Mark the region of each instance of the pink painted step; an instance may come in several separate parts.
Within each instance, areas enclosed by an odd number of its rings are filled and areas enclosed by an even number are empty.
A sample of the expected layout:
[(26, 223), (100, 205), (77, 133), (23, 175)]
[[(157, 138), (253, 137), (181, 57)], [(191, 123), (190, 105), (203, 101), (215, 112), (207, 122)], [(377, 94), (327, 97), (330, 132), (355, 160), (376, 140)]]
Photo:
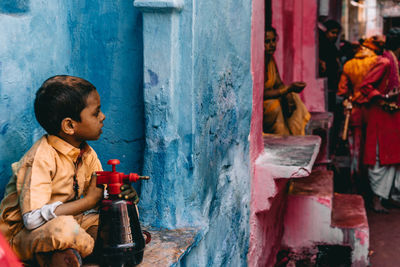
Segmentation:
[(368, 266), (369, 231), (366, 214), (362, 197), (358, 195), (349, 195), (337, 194), (333, 192), (333, 175), (332, 171), (324, 170), (313, 170), (310, 176), (292, 180), (289, 187), (287, 207), (284, 222), (284, 232), (282, 240), (282, 248), (297, 252), (302, 251), (309, 251), (319, 245), (335, 245), (348, 246), (352, 248), (352, 267)]
[(313, 170), (309, 176), (303, 178), (297, 179), (292, 180), (290, 186), (289, 191), (289, 195), (301, 195), (314, 196), (327, 197), (328, 199), (332, 199), (333, 193), (333, 172), (325, 170)]
[(335, 193), (334, 196), (332, 215), (332, 226), (335, 227), (351, 229), (352, 228), (368, 228), (368, 222), (363, 198), (359, 195), (351, 194), (343, 194)]
[(341, 229), (343, 233), (343, 245), (349, 245), (352, 249), (352, 267), (363, 267), (369, 265), (369, 227), (363, 198), (359, 195), (351, 194), (341, 194), (335, 193), (333, 201), (332, 218), (331, 227)]
[(304, 178), (292, 179), (289, 189), (286, 213), (284, 220), (284, 234), (282, 240), (282, 246), (287, 248), (300, 249), (314, 246), (317, 244), (325, 244), (340, 243), (342, 234), (340, 229), (335, 229), (331, 227), (331, 220), (333, 193), (333, 172), (328, 170), (313, 170), (309, 176)]

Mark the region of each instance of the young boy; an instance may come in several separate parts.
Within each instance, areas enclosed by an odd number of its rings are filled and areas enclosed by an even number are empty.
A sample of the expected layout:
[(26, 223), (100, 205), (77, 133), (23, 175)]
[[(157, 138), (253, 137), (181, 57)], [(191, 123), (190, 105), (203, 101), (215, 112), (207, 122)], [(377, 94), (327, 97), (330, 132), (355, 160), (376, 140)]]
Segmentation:
[[(95, 87), (89, 82), (81, 78), (70, 76), (60, 75), (52, 77), (45, 81), (36, 94), (34, 106), (36, 118), (40, 124), (48, 133), (35, 143), (19, 162), (12, 164), (13, 175), (6, 188), (5, 196), (0, 205), (0, 223), (4, 230), (4, 234), (13, 249), (22, 261), (37, 261), (40, 266), (79, 266), (81, 262), (81, 257), (85, 257), (92, 253), (97, 233), (98, 219), (98, 214), (92, 211), (103, 197), (103, 189), (96, 186), (96, 177), (93, 172), (102, 170), (101, 164), (95, 152), (85, 141), (90, 140), (96, 140), (100, 137), (105, 117), (100, 108), (100, 97)], [(122, 195), (125, 199), (137, 197), (133, 187), (124, 186)]]

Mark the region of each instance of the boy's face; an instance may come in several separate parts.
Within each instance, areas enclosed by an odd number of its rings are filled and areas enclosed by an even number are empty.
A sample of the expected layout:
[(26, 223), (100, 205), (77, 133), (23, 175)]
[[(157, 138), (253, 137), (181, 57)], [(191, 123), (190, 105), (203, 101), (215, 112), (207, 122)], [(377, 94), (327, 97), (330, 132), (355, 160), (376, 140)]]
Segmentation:
[(77, 141), (82, 142), (88, 140), (97, 140), (100, 136), (102, 132), (103, 123), (105, 116), (101, 111), (100, 101), (100, 97), (97, 90), (93, 90), (88, 96), (86, 103), (86, 107), (80, 112), (81, 122), (75, 122), (76, 127), (75, 129), (74, 136)]

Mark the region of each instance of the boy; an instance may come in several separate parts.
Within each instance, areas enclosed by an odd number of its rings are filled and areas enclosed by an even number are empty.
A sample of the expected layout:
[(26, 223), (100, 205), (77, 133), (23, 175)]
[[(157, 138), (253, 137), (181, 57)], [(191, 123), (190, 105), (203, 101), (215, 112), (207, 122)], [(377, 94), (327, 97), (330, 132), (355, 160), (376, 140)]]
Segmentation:
[[(0, 205), (0, 222), (4, 230), (4, 234), (19, 258), (24, 261), (37, 261), (40, 266), (79, 266), (81, 262), (81, 257), (85, 257), (92, 253), (97, 233), (98, 219), (98, 213), (89, 212), (96, 207), (103, 197), (103, 189), (96, 186), (96, 177), (93, 172), (102, 170), (101, 164), (95, 152), (85, 141), (90, 140), (96, 140), (100, 137), (105, 117), (100, 108), (100, 97), (95, 87), (89, 82), (81, 78), (63, 75), (52, 77), (45, 81), (36, 94), (34, 106), (36, 118), (40, 124), (48, 133), (35, 143), (19, 162), (12, 164), (13, 175), (6, 188), (5, 196)], [(122, 194), (125, 199), (137, 197), (133, 187), (126, 186)]]

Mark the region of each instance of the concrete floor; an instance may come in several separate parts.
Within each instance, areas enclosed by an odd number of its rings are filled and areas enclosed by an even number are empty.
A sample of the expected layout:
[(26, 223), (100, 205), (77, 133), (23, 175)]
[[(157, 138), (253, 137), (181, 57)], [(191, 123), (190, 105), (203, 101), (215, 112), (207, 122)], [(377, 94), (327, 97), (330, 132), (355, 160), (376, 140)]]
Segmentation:
[(389, 214), (378, 214), (370, 210), (367, 211), (370, 233), (370, 262), (372, 267), (387, 267), (400, 266), (400, 208), (391, 208)]

